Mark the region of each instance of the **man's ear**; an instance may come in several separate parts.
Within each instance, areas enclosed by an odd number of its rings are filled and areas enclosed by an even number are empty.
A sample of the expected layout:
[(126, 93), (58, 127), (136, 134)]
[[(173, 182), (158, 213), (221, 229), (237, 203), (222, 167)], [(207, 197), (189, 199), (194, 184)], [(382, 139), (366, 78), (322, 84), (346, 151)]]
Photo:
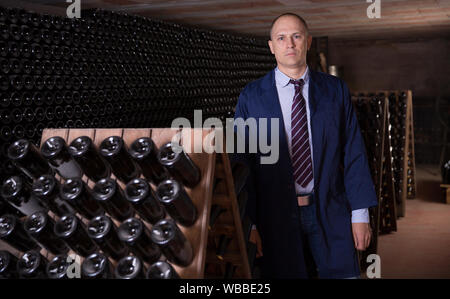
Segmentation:
[(268, 43), (270, 50), (272, 54), (275, 54), (273, 50), (273, 47), (272, 40), (268, 40)]
[(312, 44), (312, 36), (308, 34), (307, 42), (307, 46), (308, 46), (307, 48), (309, 51)]

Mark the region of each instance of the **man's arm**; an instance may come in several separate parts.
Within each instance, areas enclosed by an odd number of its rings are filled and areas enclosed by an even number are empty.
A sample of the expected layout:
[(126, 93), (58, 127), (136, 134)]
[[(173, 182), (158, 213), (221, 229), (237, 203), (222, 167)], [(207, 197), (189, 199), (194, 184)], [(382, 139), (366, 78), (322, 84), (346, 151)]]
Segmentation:
[(369, 246), (371, 238), (371, 230), (369, 220), (368, 208), (378, 204), (375, 191), (368, 164), (366, 150), (354, 109), (351, 100), (350, 94), (347, 85), (342, 81), (342, 85), (346, 128), (344, 142), (344, 182), (346, 194), (352, 211), (352, 229), (355, 246), (357, 250), (364, 250)]
[(365, 209), (361, 209), (355, 210), (352, 211), (352, 220), (351, 218), (352, 223), (368, 223), (370, 222), (369, 211), (366, 207)]
[(342, 81), (342, 87), (344, 106), (345, 127), (344, 140), (344, 159), (343, 163), (344, 169), (344, 179), (345, 191), (352, 211), (367, 208), (378, 205), (378, 203), (368, 163), (365, 145), (361, 134), (359, 126), (353, 106), (351, 102), (350, 94), (347, 85)]
[(369, 211), (366, 207), (365, 209), (352, 210), (352, 231), (354, 240), (355, 248), (362, 251), (366, 249), (369, 246), (371, 238), (371, 230), (369, 222), (370, 222)]

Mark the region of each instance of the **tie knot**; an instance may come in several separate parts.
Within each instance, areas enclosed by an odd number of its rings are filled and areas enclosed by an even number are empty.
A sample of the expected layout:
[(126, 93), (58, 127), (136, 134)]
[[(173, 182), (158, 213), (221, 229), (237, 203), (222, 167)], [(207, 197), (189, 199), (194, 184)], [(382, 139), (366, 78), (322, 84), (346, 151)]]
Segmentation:
[(294, 85), (296, 89), (299, 88), (303, 87), (304, 83), (304, 80), (303, 79), (297, 80), (295, 80), (291, 79), (289, 83), (294, 84)]

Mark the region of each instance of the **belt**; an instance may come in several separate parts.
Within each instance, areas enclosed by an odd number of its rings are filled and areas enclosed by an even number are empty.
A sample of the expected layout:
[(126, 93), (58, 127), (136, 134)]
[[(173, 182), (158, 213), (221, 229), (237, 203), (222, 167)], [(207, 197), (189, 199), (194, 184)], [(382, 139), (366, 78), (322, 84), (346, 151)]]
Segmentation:
[(312, 200), (312, 194), (309, 194), (305, 195), (297, 195), (297, 198), (298, 206), (307, 206), (311, 204)]

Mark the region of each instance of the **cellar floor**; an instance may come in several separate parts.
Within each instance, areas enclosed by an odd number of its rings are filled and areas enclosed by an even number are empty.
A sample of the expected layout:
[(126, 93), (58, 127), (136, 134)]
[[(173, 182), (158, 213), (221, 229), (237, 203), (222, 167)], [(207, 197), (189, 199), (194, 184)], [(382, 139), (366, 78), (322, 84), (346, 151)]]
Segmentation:
[(441, 180), (440, 171), (437, 166), (421, 165), (416, 165), (416, 199), (406, 201), (406, 211), (405, 216), (397, 220), (397, 232), (379, 236), (378, 254), (381, 260), (381, 278), (387, 278), (391, 279), (402, 278), (450, 278), (450, 204), (446, 204), (443, 192), (440, 186)]

